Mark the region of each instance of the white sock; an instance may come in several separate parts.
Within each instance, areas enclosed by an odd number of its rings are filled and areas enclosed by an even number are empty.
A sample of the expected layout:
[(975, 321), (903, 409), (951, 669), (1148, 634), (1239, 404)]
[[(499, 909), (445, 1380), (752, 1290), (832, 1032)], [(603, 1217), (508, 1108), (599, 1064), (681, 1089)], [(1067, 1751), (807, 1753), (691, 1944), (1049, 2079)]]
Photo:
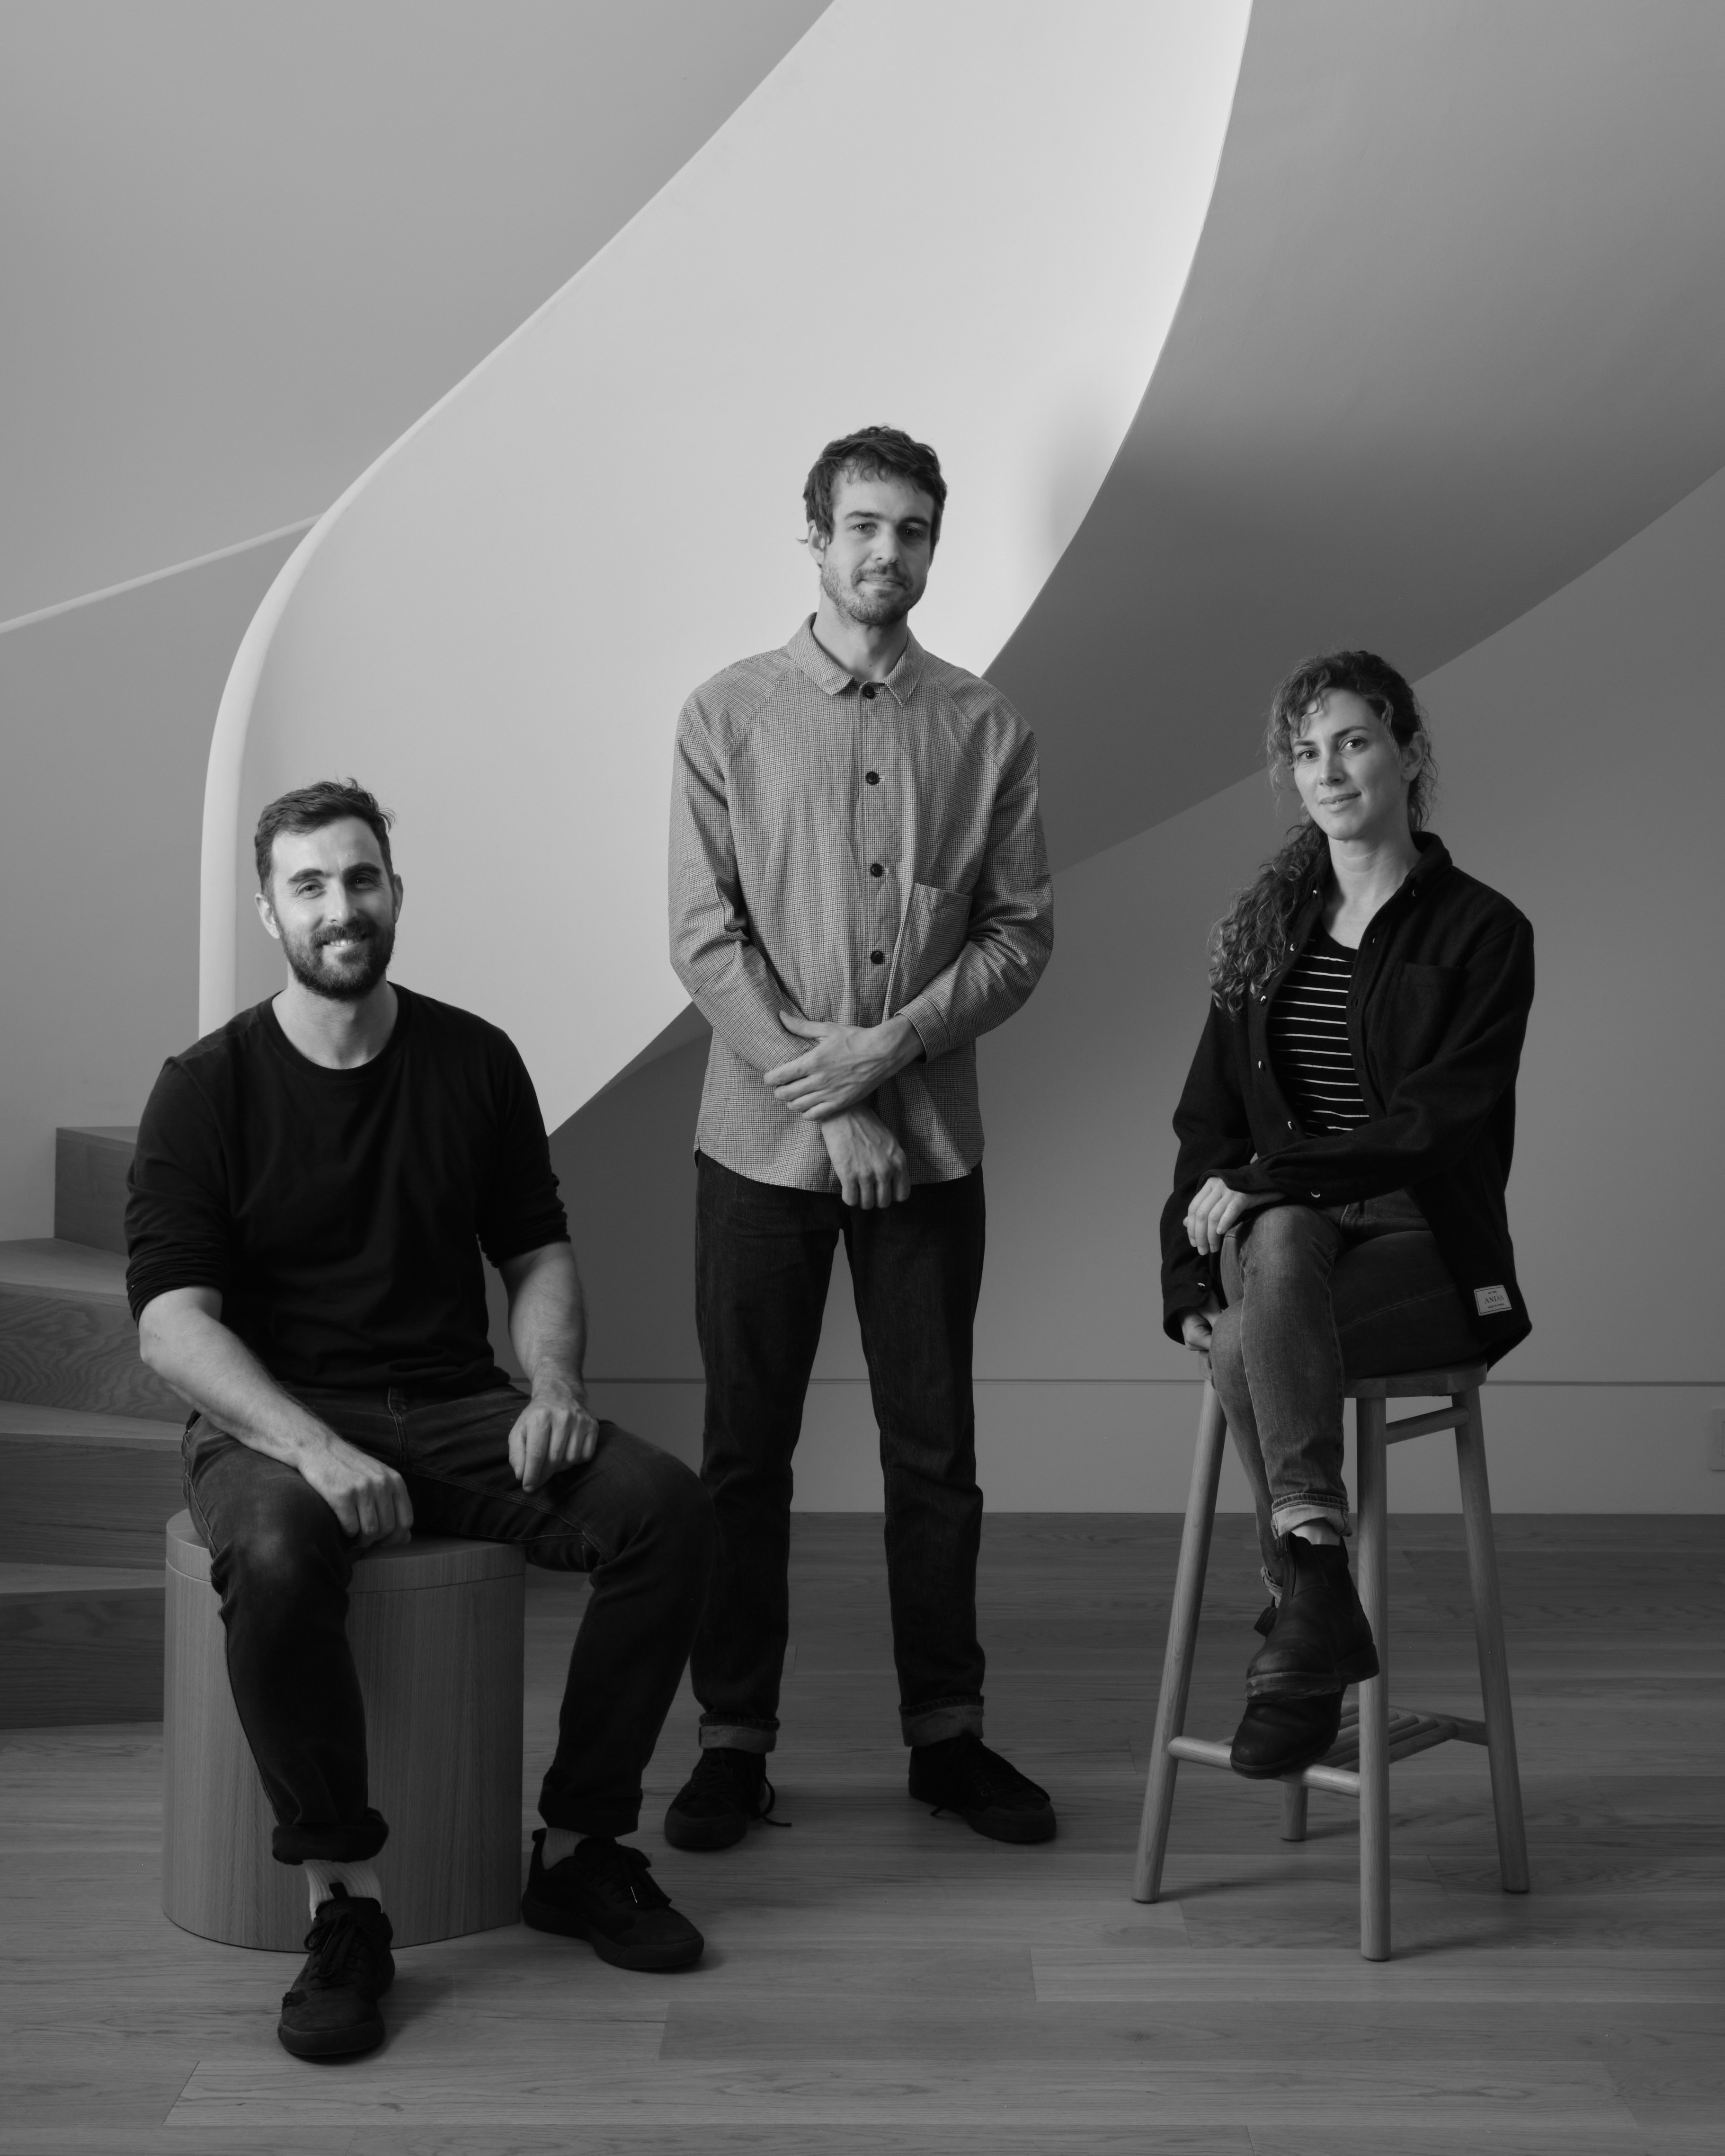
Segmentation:
[(1338, 1530), (1331, 1522), (1313, 1519), (1297, 1523), (1290, 1532), (1316, 1546), (1339, 1546), (1343, 1538)]
[(382, 1890), (376, 1871), (371, 1863), (338, 1862), (307, 1859), (302, 1864), (310, 1892), (311, 1913), (315, 1917), (321, 1903), (332, 1898), (333, 1890), (339, 1884), (352, 1898), (374, 1898), (382, 1907)]
[(545, 1828), (542, 1855), (542, 1867), (548, 1869), (572, 1854), (583, 1837), (574, 1830), (552, 1826)]

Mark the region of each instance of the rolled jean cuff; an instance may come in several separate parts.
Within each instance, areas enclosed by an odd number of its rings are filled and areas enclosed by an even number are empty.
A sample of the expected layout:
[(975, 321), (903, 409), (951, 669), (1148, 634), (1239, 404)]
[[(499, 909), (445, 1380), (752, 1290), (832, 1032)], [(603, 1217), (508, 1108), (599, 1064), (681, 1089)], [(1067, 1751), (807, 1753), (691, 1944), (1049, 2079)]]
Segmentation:
[(634, 1832), (639, 1825), (640, 1804), (567, 1804), (542, 1798), (539, 1812), (547, 1826), (571, 1831), (579, 1835), (616, 1840)]
[(910, 1748), (942, 1742), (968, 1732), (980, 1738), (983, 1730), (983, 1704), (980, 1697), (934, 1703), (912, 1711), (900, 1711), (903, 1743)]
[(776, 1748), (777, 1727), (758, 1724), (730, 1723), (703, 1721), (698, 1731), (701, 1748), (730, 1748), (761, 1754), (769, 1753)]
[(1324, 1521), (1336, 1528), (1343, 1537), (1351, 1535), (1351, 1523), (1345, 1496), (1338, 1502), (1307, 1498), (1296, 1498), (1277, 1501), (1272, 1505), (1271, 1527), (1277, 1537), (1284, 1536), (1296, 1526), (1312, 1521)]
[(369, 1808), (360, 1820), (343, 1824), (276, 1825), (272, 1831), (272, 1855), (277, 1862), (295, 1866), (307, 1859), (328, 1862), (357, 1863), (368, 1861), (381, 1851), (388, 1836), (388, 1825), (377, 1810)]

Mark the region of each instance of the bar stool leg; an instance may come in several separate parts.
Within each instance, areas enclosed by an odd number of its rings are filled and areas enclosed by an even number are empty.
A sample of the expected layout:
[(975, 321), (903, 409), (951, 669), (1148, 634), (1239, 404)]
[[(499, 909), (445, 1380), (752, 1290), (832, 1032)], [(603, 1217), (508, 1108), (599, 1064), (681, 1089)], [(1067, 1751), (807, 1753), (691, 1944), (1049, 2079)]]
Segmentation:
[(1379, 1676), (1358, 1686), (1361, 1902), (1361, 1955), (1371, 1961), (1388, 1960), (1391, 1951), (1388, 1725), (1389, 1697), (1386, 1409), (1381, 1399), (1356, 1401), (1357, 1460), (1358, 1488), (1358, 1588), (1378, 1651)]
[(1280, 1837), (1283, 1841), (1301, 1842), (1307, 1838), (1309, 1790), (1302, 1782), (1289, 1780), (1282, 1783), (1281, 1806), (1282, 1821)]
[(1158, 1898), (1178, 1763), (1168, 1750), (1169, 1740), (1183, 1733), (1195, 1650), (1197, 1629), (1213, 1530), (1226, 1422), (1213, 1385), (1207, 1378), (1204, 1389), (1192, 1475), (1152, 1745), (1152, 1755), (1141, 1823), (1132, 1892), (1136, 1902), (1154, 1902)]
[(1527, 1892), (1530, 1881), (1479, 1393), (1477, 1389), (1453, 1397), (1455, 1406), (1466, 1409), (1466, 1420), (1456, 1428), (1455, 1437), (1496, 1822), (1502, 1887), (1506, 1892)]

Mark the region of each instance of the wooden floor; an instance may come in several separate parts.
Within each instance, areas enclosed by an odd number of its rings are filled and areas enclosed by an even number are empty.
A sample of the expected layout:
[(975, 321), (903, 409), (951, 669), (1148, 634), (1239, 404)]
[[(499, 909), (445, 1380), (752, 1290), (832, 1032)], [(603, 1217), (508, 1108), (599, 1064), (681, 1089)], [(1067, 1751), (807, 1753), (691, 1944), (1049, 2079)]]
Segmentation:
[[(908, 1802), (896, 1729), (877, 1522), (849, 1516), (797, 1523), (795, 1645), (775, 1775), (792, 1827), (711, 1858), (668, 1851), (657, 1820), (692, 1758), (693, 1707), (684, 1695), (651, 1773), (644, 1843), (660, 1877), (709, 1933), (706, 1965), (671, 1980), (610, 1971), (582, 1946), (511, 1928), (404, 1953), (383, 2051), (348, 2066), (306, 2066), (279, 2050), (273, 2021), (295, 1960), (216, 1947), (177, 1932), (157, 1914), (159, 1729), (146, 1726), (8, 1732), (0, 1745), (0, 2151), (251, 2152), (251, 2156), (454, 2156), (464, 2151), (860, 2156), (862, 2152), (1238, 2152), (1240, 2156), (1436, 2156), (1436, 2152), (1716, 2152), (1725, 2149), (1725, 1521), (1507, 1520), (1499, 1523), (1535, 1882), (1525, 1898), (1497, 1892), (1484, 1753), (1452, 1745), (1395, 1768), (1395, 1961), (1372, 1968), (1357, 1958), (1355, 1820), (1344, 1801), (1313, 1796), (1309, 1842), (1277, 1841), (1278, 1791), (1183, 1768), (1164, 1904), (1137, 1907), (1127, 1890), (1178, 1524), (1166, 1517), (997, 1517), (987, 1529), (983, 1588), (992, 1738), (1055, 1794), (1061, 1837), (1046, 1849), (1005, 1850)], [(1412, 1517), (1393, 1523), (1394, 1695), (1398, 1702), (1474, 1711), (1460, 1523)], [(1228, 1734), (1260, 1595), (1242, 1521), (1220, 1522), (1191, 1729)], [(579, 1587), (537, 1578), (530, 1598), (529, 1794), (542, 1760)]]

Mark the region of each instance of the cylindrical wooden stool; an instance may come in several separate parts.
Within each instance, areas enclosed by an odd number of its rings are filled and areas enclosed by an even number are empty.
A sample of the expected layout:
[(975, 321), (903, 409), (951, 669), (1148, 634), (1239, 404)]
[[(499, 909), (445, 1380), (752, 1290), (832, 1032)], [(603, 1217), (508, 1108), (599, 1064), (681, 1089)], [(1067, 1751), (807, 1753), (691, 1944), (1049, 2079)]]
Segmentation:
[[(390, 1838), (376, 1861), (398, 1947), (443, 1938), (516, 1922), (521, 1893), (524, 1558), (513, 1546), (430, 1537), (367, 1554), (353, 1567), (348, 1625), (366, 1710), (371, 1800), (389, 1822)], [(300, 1947), (311, 1922), (304, 1872), (271, 1856), (272, 1816), (231, 1697), (218, 1599), (209, 1583), (210, 1558), (186, 1511), (167, 1525), (163, 1912), (183, 1929), (228, 1943), (283, 1951)]]

